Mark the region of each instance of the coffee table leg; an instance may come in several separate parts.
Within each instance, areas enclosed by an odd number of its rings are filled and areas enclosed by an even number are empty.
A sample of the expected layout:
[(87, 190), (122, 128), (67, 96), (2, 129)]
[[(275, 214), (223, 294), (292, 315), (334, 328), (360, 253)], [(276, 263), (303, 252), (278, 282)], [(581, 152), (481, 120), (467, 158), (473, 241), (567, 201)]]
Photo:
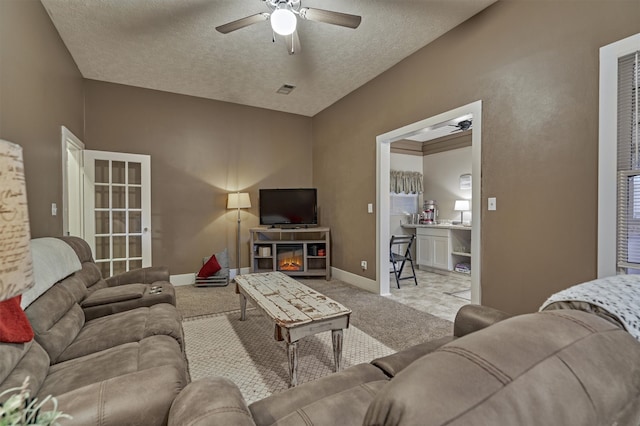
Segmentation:
[(239, 295), (240, 301), (241, 315), (240, 320), (243, 321), (246, 319), (246, 305), (247, 301), (245, 296), (244, 295), (240, 293)]
[(291, 343), (287, 342), (287, 350), (289, 371), (290, 383), (289, 387), (293, 387), (297, 386), (297, 368), (298, 364), (297, 351), (297, 342), (293, 342)]
[(332, 330), (332, 343), (333, 347), (335, 368), (335, 373), (341, 370), (342, 353), (343, 337), (343, 332), (342, 328), (337, 330)]

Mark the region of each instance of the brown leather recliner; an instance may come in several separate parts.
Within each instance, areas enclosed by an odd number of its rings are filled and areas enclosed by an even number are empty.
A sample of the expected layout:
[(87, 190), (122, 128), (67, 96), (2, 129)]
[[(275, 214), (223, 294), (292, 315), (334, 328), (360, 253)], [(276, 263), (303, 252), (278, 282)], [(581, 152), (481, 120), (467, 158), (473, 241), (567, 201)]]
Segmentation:
[[(72, 247), (81, 262), (82, 269), (74, 274), (79, 279), (84, 283), (88, 291), (88, 295), (80, 303), (87, 320), (140, 307), (147, 307), (162, 303), (176, 304), (175, 290), (169, 281), (169, 273), (167, 268), (160, 266), (140, 268), (104, 279), (92, 256), (90, 247), (86, 241), (80, 238), (68, 236), (69, 237), (57, 237)], [(159, 290), (152, 291), (152, 287), (159, 287)]]
[[(591, 426), (602, 425), (637, 426), (640, 422), (640, 343), (623, 329), (595, 315), (579, 311), (550, 311), (513, 317), (457, 339), (450, 338), (425, 344), (421, 349), (413, 348), (371, 363), (359, 365), (247, 405), (237, 387), (228, 379), (214, 378), (195, 381), (182, 391), (172, 405), (168, 424), (173, 426), (236, 425), (420, 425), (424, 426), (533, 425)], [(474, 329), (461, 323), (458, 331)], [(464, 307), (458, 315), (463, 315), (468, 308)]]

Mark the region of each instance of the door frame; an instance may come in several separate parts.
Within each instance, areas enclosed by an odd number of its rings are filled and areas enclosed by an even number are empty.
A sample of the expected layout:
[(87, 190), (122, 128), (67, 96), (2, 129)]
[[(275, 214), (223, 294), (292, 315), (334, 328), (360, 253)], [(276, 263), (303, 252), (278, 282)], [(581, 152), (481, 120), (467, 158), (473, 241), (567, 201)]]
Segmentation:
[[(76, 228), (81, 230), (81, 235), (75, 235), (84, 238), (83, 192), (82, 186), (84, 181), (83, 177), (84, 173), (82, 160), (83, 158), (82, 152), (85, 148), (85, 144), (67, 128), (61, 125), (62, 168), (62, 189), (63, 233), (66, 236), (70, 235), (70, 228)], [(75, 199), (79, 208), (70, 210), (70, 199)], [(74, 168), (74, 176), (69, 176), (69, 167), (75, 164), (79, 166)], [(72, 182), (77, 182), (79, 186), (73, 192), (70, 187)], [(78, 161), (71, 163), (70, 152), (77, 152), (78, 154), (72, 156)]]
[(472, 234), (471, 250), (473, 254), (471, 261), (471, 303), (481, 304), (481, 221), (482, 217), (481, 180), (481, 145), (482, 123), (482, 101), (478, 100), (463, 106), (376, 136), (376, 198), (377, 202), (376, 229), (377, 264), (376, 279), (379, 295), (390, 295), (388, 267), (390, 230), (389, 229), (389, 213), (390, 209), (388, 191), (390, 184), (390, 147), (392, 142), (404, 139), (424, 129), (471, 113), (473, 117), (472, 148)]

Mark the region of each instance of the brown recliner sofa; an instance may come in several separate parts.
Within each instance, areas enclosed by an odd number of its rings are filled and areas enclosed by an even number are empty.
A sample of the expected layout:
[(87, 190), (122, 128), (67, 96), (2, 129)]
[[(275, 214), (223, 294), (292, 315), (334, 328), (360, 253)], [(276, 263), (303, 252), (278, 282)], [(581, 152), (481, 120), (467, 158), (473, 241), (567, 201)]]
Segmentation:
[(491, 426), (534, 425), (593, 426), (600, 425), (637, 426), (640, 422), (640, 343), (623, 329), (593, 314), (580, 311), (548, 311), (505, 319), (476, 332), (468, 333), (500, 319), (500, 315), (489, 309), (470, 305), (461, 309), (456, 320), (456, 334), (465, 336), (432, 341), (366, 364), (359, 365), (247, 405), (238, 389), (231, 381), (221, 378), (202, 379), (189, 384), (172, 404), (169, 422), (171, 426), (238, 425), (410, 425)]
[[(41, 399), (51, 394), (57, 398), (60, 410), (71, 415), (74, 419), (62, 421), (66, 425), (121, 425), (125, 424), (150, 425), (166, 425), (171, 402), (189, 380), (183, 348), (183, 334), (180, 314), (172, 303), (150, 303), (142, 297), (135, 298), (142, 306), (136, 307), (132, 304), (116, 306), (119, 312), (88, 319), (82, 305), (90, 296), (90, 281), (106, 287), (87, 257), (81, 262), (71, 263), (75, 270), (54, 283), (46, 283), (46, 265), (53, 265), (51, 269), (73, 256), (83, 244), (77, 244), (72, 251), (66, 242), (47, 238), (47, 244), (33, 257), (36, 286), (22, 296), (29, 302), (24, 311), (34, 331), (34, 340), (24, 344), (0, 343), (0, 392), (20, 386), (28, 375), (31, 396)], [(34, 245), (39, 241), (32, 240), (32, 253)], [(44, 280), (46, 286), (38, 285)], [(28, 293), (38, 291), (35, 296)]]
[(83, 268), (74, 275), (83, 282), (87, 289), (87, 296), (79, 303), (84, 310), (86, 321), (106, 315), (144, 306), (151, 306), (162, 303), (176, 304), (174, 287), (170, 284), (168, 267), (160, 266), (155, 266), (136, 269), (103, 279), (100, 271), (93, 258), (89, 244), (81, 238), (69, 236), (57, 238), (68, 244), (75, 252)]

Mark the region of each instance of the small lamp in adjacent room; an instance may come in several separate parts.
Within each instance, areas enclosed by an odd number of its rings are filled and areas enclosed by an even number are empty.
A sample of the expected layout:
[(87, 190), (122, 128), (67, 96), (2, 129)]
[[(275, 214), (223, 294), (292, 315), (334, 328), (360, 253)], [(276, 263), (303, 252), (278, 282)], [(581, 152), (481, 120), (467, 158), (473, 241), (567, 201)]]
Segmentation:
[(461, 213), (461, 217), (460, 224), (463, 224), (463, 215), (465, 211), (469, 211), (470, 209), (470, 204), (469, 200), (456, 200), (454, 206), (454, 211), (460, 211)]
[(240, 275), (240, 258), (241, 252), (240, 248), (241, 242), (241, 226), (240, 209), (251, 208), (251, 204), (250, 200), (249, 193), (236, 192), (236, 193), (228, 193), (227, 209), (237, 209), (237, 274)]

